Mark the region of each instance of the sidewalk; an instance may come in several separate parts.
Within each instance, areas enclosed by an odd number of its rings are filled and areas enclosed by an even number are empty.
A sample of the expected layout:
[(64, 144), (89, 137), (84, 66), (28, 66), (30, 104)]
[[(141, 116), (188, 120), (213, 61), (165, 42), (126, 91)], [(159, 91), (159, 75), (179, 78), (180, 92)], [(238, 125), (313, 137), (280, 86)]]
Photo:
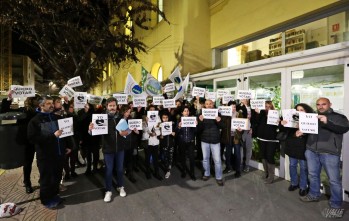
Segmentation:
[[(167, 220), (198, 220), (202, 221), (209, 220), (280, 220), (284, 221), (291, 220), (328, 220), (322, 213), (328, 206), (328, 201), (324, 195), (319, 202), (307, 203), (301, 202), (297, 191), (293, 192), (288, 191), (289, 182), (281, 179), (270, 185), (265, 185), (260, 178), (261, 172), (254, 170), (238, 179), (233, 179), (233, 174), (226, 175), (225, 187), (219, 187), (212, 176), (206, 183), (200, 179), (194, 182), (188, 178), (182, 179), (177, 168), (173, 168), (171, 176), (168, 180), (159, 181), (154, 178), (146, 180), (143, 172), (135, 173), (136, 183), (131, 183), (125, 177), (125, 189), (128, 195), (124, 198), (120, 197), (114, 189), (113, 192), (112, 201), (108, 203), (103, 203), (104, 189), (103, 173), (87, 176), (83, 174), (85, 168), (78, 168), (79, 176), (64, 183), (69, 189), (61, 194), (66, 200), (61, 208), (57, 210), (49, 210), (43, 207), (38, 199), (39, 190), (37, 188), (38, 172), (36, 166), (33, 166), (32, 182), (35, 188), (34, 194), (26, 194), (22, 182), (22, 169), (9, 170), (0, 176), (0, 197), (3, 202), (14, 202), (25, 209), (20, 214), (4, 220), (15, 220), (90, 221), (101, 220), (105, 221), (124, 220)], [(349, 220), (349, 213), (345, 212), (342, 220)], [(345, 210), (349, 210), (349, 203), (344, 203)], [(199, 171), (197, 170), (197, 177), (199, 178)]]

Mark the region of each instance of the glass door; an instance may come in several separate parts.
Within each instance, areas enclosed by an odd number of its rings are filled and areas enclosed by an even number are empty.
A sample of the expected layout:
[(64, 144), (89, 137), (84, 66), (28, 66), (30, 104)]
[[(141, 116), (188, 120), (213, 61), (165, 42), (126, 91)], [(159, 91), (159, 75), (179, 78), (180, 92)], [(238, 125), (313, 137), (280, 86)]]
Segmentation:
[(223, 89), (229, 91), (235, 98), (237, 93), (237, 92), (242, 86), (243, 76), (239, 74), (237, 74), (232, 76), (216, 79), (214, 79), (214, 91), (216, 91), (219, 89)]

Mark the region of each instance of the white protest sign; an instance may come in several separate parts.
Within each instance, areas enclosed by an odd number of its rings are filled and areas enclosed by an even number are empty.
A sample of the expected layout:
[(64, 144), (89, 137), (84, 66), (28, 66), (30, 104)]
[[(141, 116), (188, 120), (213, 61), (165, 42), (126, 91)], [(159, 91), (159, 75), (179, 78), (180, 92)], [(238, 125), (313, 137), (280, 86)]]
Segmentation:
[(175, 84), (173, 83), (169, 83), (165, 85), (164, 91), (165, 93), (175, 91)]
[(260, 110), (264, 110), (265, 108), (265, 100), (263, 99), (258, 99), (256, 100), (250, 100), (250, 103), (251, 109), (255, 109), (258, 108)]
[(143, 96), (137, 97), (139, 96), (134, 96), (133, 99), (133, 106), (136, 107), (147, 107), (147, 104), (146, 97), (141, 97)]
[(220, 106), (218, 107), (219, 113), (223, 116), (230, 116), (231, 118), (232, 114), (232, 107), (230, 106)]
[(228, 104), (228, 102), (234, 100), (234, 96), (232, 95), (223, 95), (222, 98), (222, 104)]
[(161, 135), (163, 136), (170, 135), (172, 132), (172, 122), (164, 122), (162, 123), (161, 124)]
[(239, 128), (243, 130), (248, 130), (250, 129), (249, 120), (250, 119), (244, 118), (232, 118), (231, 121), (231, 129), (237, 129)]
[(251, 99), (255, 96), (253, 96), (253, 91), (247, 90), (238, 90), (237, 99)]
[(176, 108), (176, 106), (175, 99), (165, 99), (161, 102), (163, 102), (163, 108)]
[(204, 88), (197, 87), (193, 87), (192, 92), (192, 96), (196, 97), (194, 96), (204, 97), (205, 95), (206, 89)]
[(148, 123), (148, 127), (151, 128), (153, 126), (157, 125), (158, 121), (158, 111), (147, 111), (148, 122), (146, 123)]
[(299, 129), (302, 133), (313, 134), (318, 134), (318, 117), (317, 119), (318, 114), (312, 113), (299, 112)]
[(218, 109), (211, 109), (203, 108), (202, 110), (202, 114), (205, 120), (206, 119), (216, 119), (216, 118), (218, 115)]
[(62, 90), (58, 93), (63, 96), (67, 96), (69, 99), (70, 100), (73, 96), (74, 98), (74, 95), (75, 91), (70, 87), (67, 85), (66, 85), (61, 89)]
[(95, 135), (108, 134), (108, 118), (107, 114), (93, 114), (92, 117), (92, 122), (94, 125), (94, 129), (92, 129), (92, 133), (93, 137)]
[(216, 92), (206, 92), (205, 97), (205, 99), (210, 100), (212, 100), (214, 103), (216, 99)]
[(135, 128), (138, 130), (142, 130), (142, 119), (129, 119), (128, 121), (129, 129), (132, 130)]
[(164, 98), (163, 96), (154, 96), (153, 99), (153, 105), (162, 105), (163, 103), (161, 102), (165, 99)]
[(282, 110), (282, 113), (283, 121), (287, 121), (287, 124), (286, 124), (282, 126), (286, 127), (298, 128), (298, 120), (294, 119), (294, 116), (298, 115), (297, 111), (294, 109), (286, 109)]
[(181, 117), (181, 127), (196, 127), (196, 117)]
[(72, 78), (68, 80), (67, 85), (72, 88), (79, 86), (82, 86), (83, 84), (80, 76), (78, 76), (73, 78)]
[(88, 103), (95, 105), (100, 105), (102, 103), (103, 99), (103, 98), (102, 96), (88, 95)]
[(268, 111), (267, 124), (272, 125), (278, 125), (279, 123), (279, 112), (276, 110), (270, 110)]
[(73, 119), (71, 116), (70, 118), (58, 119), (58, 124), (59, 130), (63, 130), (62, 131), (61, 137), (60, 135), (59, 138), (63, 138), (65, 137), (74, 135), (73, 126)]
[(217, 94), (217, 98), (220, 98), (224, 96), (222, 95), (228, 95), (231, 93), (227, 90), (221, 89), (217, 89), (216, 94)]
[(87, 93), (85, 92), (75, 92), (74, 95), (74, 108), (84, 108), (84, 107), (87, 102)]
[(113, 96), (116, 100), (117, 98), (117, 104), (128, 104), (127, 99), (128, 99), (128, 95), (126, 94), (113, 94)]
[(26, 97), (35, 97), (35, 91), (34, 86), (27, 86), (15, 85), (11, 85), (10, 89), (13, 91), (12, 96), (13, 98)]

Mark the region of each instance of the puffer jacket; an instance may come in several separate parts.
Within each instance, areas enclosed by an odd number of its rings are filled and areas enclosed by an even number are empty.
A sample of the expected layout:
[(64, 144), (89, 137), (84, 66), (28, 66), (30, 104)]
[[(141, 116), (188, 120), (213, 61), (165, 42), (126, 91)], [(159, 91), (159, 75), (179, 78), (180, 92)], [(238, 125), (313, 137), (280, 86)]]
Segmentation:
[(349, 123), (347, 118), (343, 115), (335, 112), (331, 108), (325, 113), (320, 114), (327, 116), (327, 124), (319, 122), (318, 130), (318, 134), (309, 134), (308, 137), (306, 147), (309, 150), (319, 153), (329, 153), (335, 155), (341, 155), (343, 136), (349, 129)]
[(108, 134), (106, 134), (102, 135), (102, 149), (103, 153), (115, 153), (119, 151), (120, 151), (117, 145), (117, 133), (116, 126), (118, 122), (117, 121), (117, 116), (115, 115), (108, 114)]
[[(175, 132), (176, 130), (176, 135), (177, 137), (179, 142), (182, 142), (187, 143), (191, 142), (195, 140), (195, 137), (197, 129), (196, 127), (183, 127), (179, 128), (177, 125)], [(176, 124), (179, 125), (179, 123)]]
[(198, 130), (201, 135), (201, 141), (206, 143), (215, 144), (220, 143), (220, 129), (223, 129), (224, 127), (224, 123), (221, 119), (218, 123), (215, 119), (203, 119), (203, 121), (201, 121), (199, 120), (198, 126)]
[(255, 124), (255, 128), (252, 132), (256, 135), (253, 137), (256, 137), (267, 140), (275, 140), (276, 142), (276, 137), (278, 128), (279, 127), (275, 125), (271, 125), (267, 124), (267, 120), (268, 118), (267, 113), (265, 110), (261, 110), (259, 114), (255, 114), (254, 119)]

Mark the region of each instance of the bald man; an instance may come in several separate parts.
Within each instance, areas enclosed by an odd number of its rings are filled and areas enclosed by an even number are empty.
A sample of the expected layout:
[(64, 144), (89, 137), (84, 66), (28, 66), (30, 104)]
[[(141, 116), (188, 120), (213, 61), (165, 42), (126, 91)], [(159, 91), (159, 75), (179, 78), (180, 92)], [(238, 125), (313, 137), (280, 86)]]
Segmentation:
[(321, 169), (323, 166), (329, 179), (331, 196), (329, 202), (330, 207), (338, 209), (342, 207), (343, 198), (342, 195), (342, 183), (340, 173), (340, 159), (342, 146), (343, 136), (349, 129), (349, 124), (348, 119), (344, 115), (334, 112), (331, 106), (332, 104), (328, 98), (319, 98), (316, 103), (319, 121), (318, 128), (318, 134), (309, 134), (307, 141), (305, 154), (308, 167), (310, 187), (309, 192), (306, 196), (300, 197), (301, 200), (305, 202), (311, 202), (318, 201), (321, 196), (320, 189), (320, 184), (321, 180), (320, 177)]

